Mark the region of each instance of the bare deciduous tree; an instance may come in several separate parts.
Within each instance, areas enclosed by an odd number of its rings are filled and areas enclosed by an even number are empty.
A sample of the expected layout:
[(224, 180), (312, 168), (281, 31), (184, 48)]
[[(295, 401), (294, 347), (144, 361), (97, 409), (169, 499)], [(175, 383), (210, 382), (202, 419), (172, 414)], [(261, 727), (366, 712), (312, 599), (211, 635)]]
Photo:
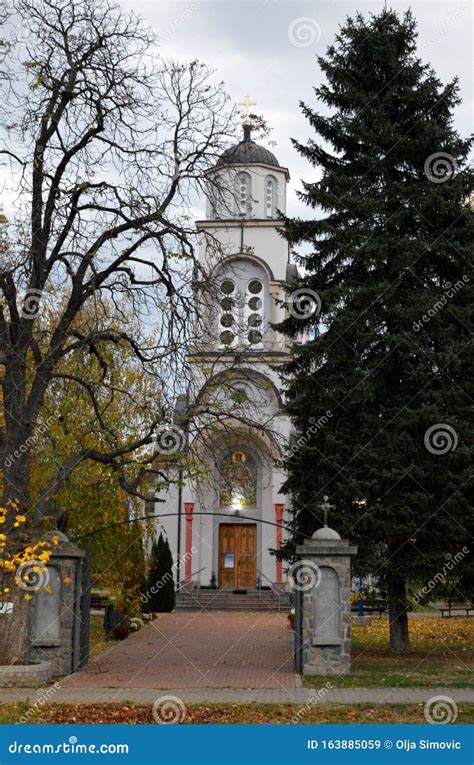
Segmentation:
[[(12, 11), (22, 33), (9, 55), (9, 73), (2, 96), (9, 122), (2, 127), (0, 151), (3, 168), (10, 171), (11, 182), (4, 184), (8, 224), (3, 223), (0, 247), (0, 367), (3, 413), (0, 434), (3, 504), (14, 500), (29, 519), (28, 530), (30, 534), (51, 491), (46, 485), (36, 508), (30, 507), (30, 448), (48, 390), (63, 372), (66, 360), (76, 354), (106, 359), (105, 347), (127, 342), (145, 372), (162, 374), (166, 366), (177, 359), (187, 340), (192, 296), (188, 276), (192, 271), (203, 285), (207, 277), (196, 257), (192, 218), (182, 212), (192, 207), (203, 188), (202, 180), (233, 134), (233, 114), (221, 84), (214, 83), (212, 72), (197, 61), (184, 65), (159, 59), (152, 34), (136, 16), (123, 14), (107, 0), (17, 0)], [(150, 412), (141, 434), (109, 433), (99, 449), (85, 448), (69, 455), (57, 468), (62, 481), (84, 460), (95, 460), (122, 467), (127, 457), (150, 442), (161, 413)], [(153, 322), (159, 337), (150, 343), (148, 329)], [(13, 662), (25, 648), (22, 640), (10, 658)], [(105, 305), (116, 306), (109, 323)], [(92, 403), (98, 394), (90, 388)], [(97, 321), (90, 320), (97, 308)], [(18, 535), (18, 546), (26, 541)]]

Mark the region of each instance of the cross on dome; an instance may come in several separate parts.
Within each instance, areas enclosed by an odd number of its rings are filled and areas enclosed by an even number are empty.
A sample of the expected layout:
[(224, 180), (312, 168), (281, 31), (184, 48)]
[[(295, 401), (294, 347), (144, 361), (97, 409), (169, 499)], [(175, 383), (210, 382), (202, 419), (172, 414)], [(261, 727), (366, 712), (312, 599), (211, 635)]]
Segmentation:
[(251, 114), (250, 107), (256, 105), (256, 102), (254, 101), (247, 95), (240, 103), (244, 108), (245, 112), (244, 117), (245, 115), (245, 121), (248, 122)]

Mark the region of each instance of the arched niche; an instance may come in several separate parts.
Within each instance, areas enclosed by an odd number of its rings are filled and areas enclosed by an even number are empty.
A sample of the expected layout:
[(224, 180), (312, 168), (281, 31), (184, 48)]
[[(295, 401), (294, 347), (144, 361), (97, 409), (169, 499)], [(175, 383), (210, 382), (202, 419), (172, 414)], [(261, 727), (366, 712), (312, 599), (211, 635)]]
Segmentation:
[(340, 584), (338, 575), (335, 569), (329, 566), (320, 566), (320, 579), (318, 584), (315, 588), (313, 596), (313, 645), (339, 645), (341, 642), (340, 625), (341, 614), (340, 599)]

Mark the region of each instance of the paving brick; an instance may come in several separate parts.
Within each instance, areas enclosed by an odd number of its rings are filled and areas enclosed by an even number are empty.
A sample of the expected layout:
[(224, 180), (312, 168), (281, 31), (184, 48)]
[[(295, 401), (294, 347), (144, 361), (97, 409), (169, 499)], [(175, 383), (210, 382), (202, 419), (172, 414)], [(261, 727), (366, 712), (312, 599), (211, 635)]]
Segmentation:
[(183, 689), (206, 688), (295, 688), (292, 651), (292, 634), (285, 614), (236, 612), (188, 613), (179, 612), (162, 616), (94, 660), (82, 671), (74, 674), (61, 683), (65, 689), (90, 687)]

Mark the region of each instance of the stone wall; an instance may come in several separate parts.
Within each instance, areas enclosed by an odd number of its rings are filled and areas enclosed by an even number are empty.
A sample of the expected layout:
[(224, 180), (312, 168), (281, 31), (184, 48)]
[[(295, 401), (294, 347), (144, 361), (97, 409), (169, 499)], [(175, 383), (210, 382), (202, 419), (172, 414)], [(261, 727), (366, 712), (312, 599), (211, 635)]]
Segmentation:
[(37, 664), (25, 665), (0, 666), (0, 687), (33, 687), (46, 684), (51, 680), (52, 672), (52, 666), (50, 662), (42, 662)]

